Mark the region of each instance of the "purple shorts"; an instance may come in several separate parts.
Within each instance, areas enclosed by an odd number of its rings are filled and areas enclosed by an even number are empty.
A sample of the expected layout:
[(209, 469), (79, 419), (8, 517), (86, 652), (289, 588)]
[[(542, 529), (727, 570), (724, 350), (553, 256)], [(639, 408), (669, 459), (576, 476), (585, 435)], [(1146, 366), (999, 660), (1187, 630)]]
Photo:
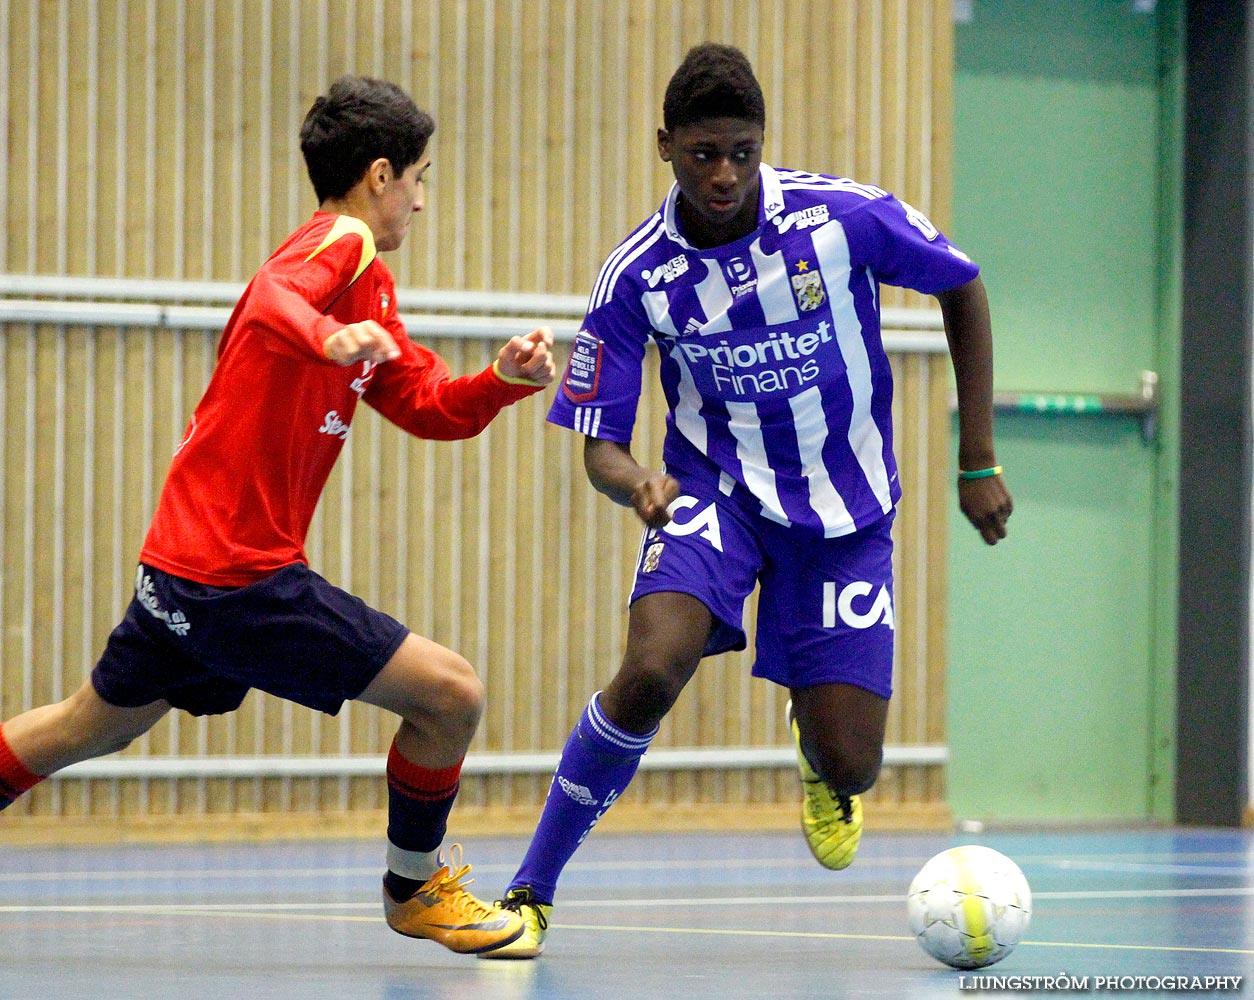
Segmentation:
[(853, 684), (886, 698), (891, 697), (894, 636), (892, 512), (874, 524), (852, 534), (831, 538), (769, 521), (719, 493), (697, 497), (688, 492), (671, 505), (673, 521), (661, 530), (645, 530), (631, 601), (653, 592), (681, 592), (698, 598), (715, 618), (705, 651), (706, 656), (747, 646), (743, 622), (744, 602), (760, 580), (754, 675), (793, 689), (829, 683)]
[(334, 716), (345, 701), (357, 698), (396, 652), (408, 631), (401, 623), (333, 585), (299, 562), (243, 588), (219, 588), (180, 578), (141, 564), (137, 569), (136, 594), (91, 675), (94, 688), (105, 701), (120, 707), (137, 707), (161, 699), (194, 715), (219, 714), (236, 710), (252, 687)]

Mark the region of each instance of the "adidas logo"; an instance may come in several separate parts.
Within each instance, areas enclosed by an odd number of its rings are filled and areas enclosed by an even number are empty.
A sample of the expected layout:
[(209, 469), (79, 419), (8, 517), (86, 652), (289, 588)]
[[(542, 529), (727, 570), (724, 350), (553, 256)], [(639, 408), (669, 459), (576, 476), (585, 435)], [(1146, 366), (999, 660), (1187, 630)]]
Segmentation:
[(599, 803), (587, 787), (572, 782), (558, 774), (555, 779), (564, 792), (577, 803), (584, 806), (594, 806)]

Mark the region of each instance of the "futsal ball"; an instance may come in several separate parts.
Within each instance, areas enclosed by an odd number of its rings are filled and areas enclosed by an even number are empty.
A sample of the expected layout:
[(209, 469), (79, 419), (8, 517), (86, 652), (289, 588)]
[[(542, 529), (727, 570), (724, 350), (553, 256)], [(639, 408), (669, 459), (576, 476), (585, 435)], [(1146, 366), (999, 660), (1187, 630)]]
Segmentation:
[(909, 925), (922, 949), (937, 960), (958, 969), (975, 969), (991, 965), (1005, 958), (1018, 943), (1028, 926), (1031, 910), (1031, 890), (1019, 867), (1003, 854), (983, 846), (969, 845), (952, 848), (935, 855), (922, 867), (909, 886), (907, 901)]

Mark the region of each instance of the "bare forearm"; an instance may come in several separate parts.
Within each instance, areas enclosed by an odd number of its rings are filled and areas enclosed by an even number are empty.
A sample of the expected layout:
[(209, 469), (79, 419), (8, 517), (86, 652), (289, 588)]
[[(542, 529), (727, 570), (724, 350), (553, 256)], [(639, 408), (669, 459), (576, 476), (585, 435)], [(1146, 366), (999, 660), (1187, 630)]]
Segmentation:
[(955, 375), (959, 424), (959, 466), (964, 469), (981, 469), (996, 465), (993, 437), (993, 357), (991, 324), (987, 296), (981, 279), (977, 277), (967, 284), (939, 295)]
[(584, 453), (585, 469), (594, 488), (617, 503), (633, 508), (643, 523), (652, 528), (660, 528), (670, 520), (668, 506), (679, 494), (679, 484), (674, 478), (662, 472), (651, 470), (637, 463), (626, 444), (586, 437)]
[(584, 452), (585, 469), (590, 481), (596, 490), (622, 506), (632, 506), (632, 494), (653, 472), (640, 464), (631, 455), (628, 445), (586, 437)]
[(969, 473), (979, 473), (976, 477), (960, 474), (958, 484), (959, 508), (990, 546), (1006, 537), (1006, 522), (1013, 510), (1013, 503), (996, 460), (993, 438), (993, 359), (991, 325), (987, 297), (981, 279), (977, 277), (967, 284), (939, 295), (956, 380), (959, 420), (959, 468)]

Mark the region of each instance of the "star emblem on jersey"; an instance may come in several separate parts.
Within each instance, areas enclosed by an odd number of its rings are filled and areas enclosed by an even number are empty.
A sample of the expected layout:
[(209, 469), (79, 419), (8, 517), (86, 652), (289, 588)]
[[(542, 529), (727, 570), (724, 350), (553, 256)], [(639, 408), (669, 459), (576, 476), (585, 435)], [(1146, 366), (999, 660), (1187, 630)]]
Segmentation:
[(800, 272), (809, 272), (809, 262), (805, 260), (798, 260), (795, 265), (799, 273)]

